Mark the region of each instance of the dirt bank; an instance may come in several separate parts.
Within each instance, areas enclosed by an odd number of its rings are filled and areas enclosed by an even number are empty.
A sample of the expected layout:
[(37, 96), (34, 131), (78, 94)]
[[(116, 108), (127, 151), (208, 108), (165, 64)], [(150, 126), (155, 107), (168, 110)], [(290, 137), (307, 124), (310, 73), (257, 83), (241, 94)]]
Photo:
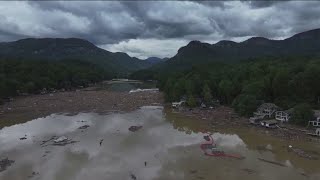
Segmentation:
[(283, 128), (279, 128), (271, 129), (258, 126), (254, 126), (250, 124), (248, 118), (238, 116), (231, 107), (221, 106), (215, 109), (209, 109), (195, 108), (191, 109), (187, 108), (182, 108), (178, 110), (173, 110), (184, 115), (193, 117), (199, 120), (206, 121), (211, 129), (220, 128), (234, 128), (242, 126), (243, 127), (247, 127), (253, 129), (258, 133), (263, 134), (274, 136), (286, 140), (292, 140), (311, 141), (315, 139), (310, 136), (306, 135), (305, 131), (298, 130), (304, 128), (293, 126), (285, 123)]
[(0, 106), (0, 128), (18, 123), (25, 122), (32, 119), (49, 115), (53, 113), (70, 113), (89, 112), (106, 113), (118, 111), (122, 111), (125, 112), (134, 110), (142, 106), (161, 104), (163, 103), (162, 93), (158, 92), (151, 92), (149, 91), (132, 93), (124, 92), (114, 92), (103, 90), (94, 90), (90, 91), (80, 90), (69, 92), (60, 92), (51, 94), (39, 95), (35, 95), (24, 97), (17, 97), (12, 101)]

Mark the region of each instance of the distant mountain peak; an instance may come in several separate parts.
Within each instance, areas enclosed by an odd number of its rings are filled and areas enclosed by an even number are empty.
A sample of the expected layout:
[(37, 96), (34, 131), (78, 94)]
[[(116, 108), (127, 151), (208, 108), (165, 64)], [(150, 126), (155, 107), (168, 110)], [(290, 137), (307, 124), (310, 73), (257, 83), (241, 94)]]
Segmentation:
[(180, 69), (189, 68), (196, 64), (202, 64), (214, 62), (238, 62), (243, 60), (267, 57), (288, 57), (297, 56), (320, 57), (320, 29), (315, 29), (309, 31), (303, 32), (283, 40), (274, 40), (261, 37), (253, 37), (245, 41), (239, 43), (231, 41), (224, 40), (211, 45), (207, 43), (202, 43), (199, 41), (191, 41), (185, 46), (180, 48), (175, 56), (171, 58), (166, 62), (167, 66), (163, 65), (163, 67), (174, 69), (173, 67)]
[(45, 42), (47, 43), (52, 42), (56, 42), (63, 43), (61, 42), (67, 43), (65, 42), (70, 43), (76, 43), (89, 44), (94, 46), (95, 45), (87, 40), (78, 38), (24, 38), (26, 39), (21, 39), (13, 42), (21, 43), (22, 42)]
[(253, 38), (249, 38), (248, 40), (242, 42), (242, 43), (246, 43), (250, 44), (248, 43), (253, 44), (262, 44), (260, 45), (268, 43), (271, 41), (272, 41), (272, 40), (262, 37), (251, 37)]
[(236, 42), (227, 40), (224, 40), (220, 41), (213, 45), (216, 45), (214, 46), (227, 47), (232, 46), (238, 44)]
[(0, 43), (0, 58), (15, 59), (31, 59), (59, 61), (60, 60), (71, 59), (85, 61), (104, 67), (102, 68), (111, 69), (115, 72), (119, 72), (124, 73), (130, 72), (141, 69), (150, 67), (152, 64), (147, 62), (141, 61), (137, 58), (131, 57), (127, 54), (122, 52), (114, 53), (107, 51), (96, 46), (92, 43), (86, 40), (77, 38), (28, 38), (10, 42), (6, 42)]
[(166, 61), (167, 60), (169, 59), (167, 58), (162, 58), (154, 57), (150, 57), (144, 60), (152, 64), (155, 64)]
[(315, 29), (303, 32), (296, 34), (290, 38), (288, 39), (301, 39), (299, 40), (309, 39), (320, 38), (320, 28), (316, 29)]

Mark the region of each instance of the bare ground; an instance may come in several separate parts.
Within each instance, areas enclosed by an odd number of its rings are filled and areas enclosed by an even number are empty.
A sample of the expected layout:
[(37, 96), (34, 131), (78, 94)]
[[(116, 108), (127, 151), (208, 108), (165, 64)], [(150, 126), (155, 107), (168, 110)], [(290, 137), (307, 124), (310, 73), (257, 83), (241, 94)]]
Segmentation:
[[(36, 95), (16, 98), (12, 101), (0, 106), (0, 128), (16, 124), (25, 122), (32, 119), (46, 116), (55, 113), (68, 113), (72, 114), (82, 112), (95, 112), (99, 113), (122, 112), (127, 112), (132, 111), (142, 106), (151, 105), (163, 105), (163, 95), (159, 92), (152, 92), (148, 91), (132, 93), (124, 92), (117, 92), (102, 90), (93, 90), (87, 91), (83, 90), (79, 91), (52, 93), (54, 94)], [(242, 126), (246, 126), (250, 128), (254, 128), (258, 133), (266, 134), (289, 140), (311, 140), (310, 136), (305, 135), (305, 132), (301, 131), (289, 130), (285, 128), (279, 129), (268, 129), (249, 125), (248, 119), (237, 115), (230, 107), (221, 106), (215, 109), (210, 109), (192, 108), (194, 109), (183, 108), (178, 111), (180, 113), (187, 116), (191, 116), (197, 119), (209, 123), (211, 128), (222, 127), (230, 127), (230, 128)]]
[(254, 126), (250, 124), (248, 118), (238, 116), (231, 107), (221, 106), (214, 109), (207, 109), (195, 108), (191, 109), (185, 108), (180, 109), (178, 112), (188, 116), (195, 117), (196, 119), (205, 121), (209, 123), (211, 128), (226, 128), (246, 127), (254, 129), (257, 133), (274, 136), (286, 140), (290, 140), (311, 141), (316, 139), (310, 136), (306, 135), (306, 129), (287, 124), (285, 124), (283, 128), (279, 128), (271, 129), (258, 126)]
[(158, 92), (151, 92), (149, 91), (132, 93), (124, 92), (114, 92), (103, 90), (83, 91), (76, 90), (78, 91), (66, 92), (59, 92), (51, 94), (39, 95), (35, 95), (23, 97), (17, 97), (12, 101), (0, 106), (0, 128), (16, 124), (25, 122), (32, 119), (46, 116), (55, 113), (65, 113), (94, 112), (100, 113), (121, 112), (125, 112), (132, 111), (142, 106), (151, 105), (161, 105), (163, 102), (162, 93)]

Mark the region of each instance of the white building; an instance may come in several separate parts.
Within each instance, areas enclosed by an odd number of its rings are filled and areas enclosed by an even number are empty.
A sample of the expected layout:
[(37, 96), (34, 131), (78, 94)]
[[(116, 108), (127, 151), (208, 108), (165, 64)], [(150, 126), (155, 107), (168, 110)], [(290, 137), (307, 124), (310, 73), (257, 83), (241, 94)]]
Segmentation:
[(184, 102), (185, 104), (185, 101), (181, 101), (179, 102), (172, 102), (172, 106), (173, 108), (177, 108), (180, 107)]
[(309, 121), (309, 125), (311, 125), (315, 127), (320, 127), (320, 117), (317, 117), (317, 119), (313, 121)]
[(292, 112), (291, 114), (291, 108), (290, 110), (282, 111), (276, 111), (275, 114), (275, 119), (281, 122), (288, 122), (290, 120), (291, 116)]
[(320, 136), (320, 128), (317, 128), (316, 131), (316, 135), (319, 136)]
[(318, 110), (314, 110), (314, 112), (315, 120), (309, 121), (309, 124), (307, 124), (315, 127), (320, 127), (320, 111)]
[(268, 120), (264, 121), (261, 121), (261, 125), (268, 128), (276, 128), (276, 126), (278, 122), (275, 120)]
[(260, 105), (257, 110), (257, 112), (254, 112), (254, 116), (261, 116), (271, 118), (276, 111), (278, 108), (279, 110), (278, 106), (274, 105), (276, 104), (270, 103), (265, 103), (261, 105)]

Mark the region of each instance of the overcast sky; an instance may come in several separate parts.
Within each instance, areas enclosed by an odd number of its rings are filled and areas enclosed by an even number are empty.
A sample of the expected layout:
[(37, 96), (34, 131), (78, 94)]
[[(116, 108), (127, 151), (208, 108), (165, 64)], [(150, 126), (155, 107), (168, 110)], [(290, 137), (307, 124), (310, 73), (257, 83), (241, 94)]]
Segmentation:
[(211, 1), (207, 2), (177, 1), (130, 2), (104, 1), (87, 2), (83, 1), (34, 1), (30, 2), (24, 1), (13, 2), (0, 1), (0, 41), (11, 41), (23, 38), (34, 37), (40, 38), (47, 37), (74, 37), (87, 39), (98, 46), (113, 52), (119, 51), (127, 53), (131, 56), (142, 58), (153, 56), (162, 57), (170, 57), (177, 53), (178, 48), (185, 45), (192, 40), (198, 40), (211, 43), (224, 39), (228, 40), (241, 41), (253, 36), (261, 36), (273, 39), (282, 39), (300, 32), (320, 27), (320, 2), (314, 1), (263, 1), (246, 2), (242, 1)]

